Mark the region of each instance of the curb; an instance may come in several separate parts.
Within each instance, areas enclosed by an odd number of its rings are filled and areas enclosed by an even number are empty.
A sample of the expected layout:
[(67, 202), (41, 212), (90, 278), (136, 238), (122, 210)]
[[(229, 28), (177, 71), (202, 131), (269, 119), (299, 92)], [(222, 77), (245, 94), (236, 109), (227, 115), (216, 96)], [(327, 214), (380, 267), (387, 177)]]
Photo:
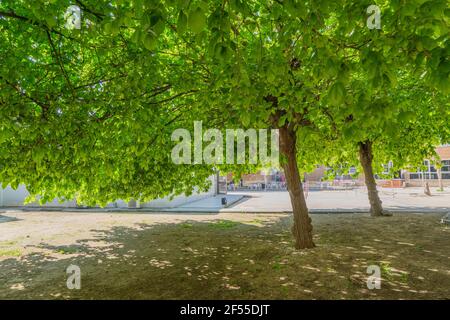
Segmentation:
[[(230, 213), (249, 213), (272, 214), (291, 214), (293, 210), (281, 210), (277, 211), (271, 210), (251, 210), (227, 208), (226, 207), (219, 209), (196, 208), (182, 209), (173, 208), (163, 209), (143, 208), (139, 209), (119, 208), (104, 209), (90, 208), (85, 209), (60, 207), (43, 208), (39, 207), (12, 207), (10, 208), (4, 208), (0, 209), (0, 213), (17, 212), (62, 212), (85, 213), (140, 213), (144, 214), (159, 213), (194, 213), (207, 214)], [(310, 209), (309, 214), (368, 214), (370, 210), (366, 209)], [(399, 210), (387, 208), (387, 211), (393, 213), (411, 213), (415, 214), (430, 213), (448, 213), (450, 209), (401, 209)]]

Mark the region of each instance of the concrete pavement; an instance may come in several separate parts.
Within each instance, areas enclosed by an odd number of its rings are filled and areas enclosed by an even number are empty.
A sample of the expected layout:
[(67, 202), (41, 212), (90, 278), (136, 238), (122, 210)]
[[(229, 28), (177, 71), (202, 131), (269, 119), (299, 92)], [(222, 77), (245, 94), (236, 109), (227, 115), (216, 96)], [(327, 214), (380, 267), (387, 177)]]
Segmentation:
[[(115, 209), (110, 208), (106, 209), (92, 208), (88, 209), (48, 208), (15, 208), (16, 210), (33, 211), (39, 210), (43, 211), (106, 212), (164, 212), (181, 213), (185, 212), (210, 213), (233, 212), (264, 213), (292, 212), (288, 191), (273, 191), (269, 192), (259, 191), (247, 191), (245, 192), (231, 192), (226, 195), (220, 195), (199, 200), (173, 208), (155, 208), (129, 209), (125, 208)], [(400, 189), (380, 188), (379, 193), (385, 209), (392, 212), (440, 212), (445, 213), (450, 212), (450, 190), (442, 192), (432, 189), (432, 196), (426, 196), (421, 188), (410, 188)], [(311, 213), (351, 213), (368, 212), (369, 206), (366, 188), (358, 188), (353, 190), (317, 191), (310, 191), (307, 195), (307, 204)], [(222, 196), (227, 198), (227, 205), (222, 205), (221, 200)], [(14, 211), (13, 207), (8, 209), (8, 211)]]
[[(450, 192), (438, 192), (432, 189), (432, 196), (430, 197), (423, 194), (422, 188), (392, 189), (383, 188), (379, 190), (380, 197), (386, 210), (394, 212), (398, 211), (419, 212), (446, 212), (450, 211)], [(368, 212), (370, 207), (366, 188), (357, 188), (359, 189), (332, 191), (310, 191), (307, 196), (307, 203), (308, 207), (312, 213), (329, 212)], [(253, 212), (290, 212), (292, 209), (288, 192), (244, 192), (246, 198), (224, 210), (228, 211)]]

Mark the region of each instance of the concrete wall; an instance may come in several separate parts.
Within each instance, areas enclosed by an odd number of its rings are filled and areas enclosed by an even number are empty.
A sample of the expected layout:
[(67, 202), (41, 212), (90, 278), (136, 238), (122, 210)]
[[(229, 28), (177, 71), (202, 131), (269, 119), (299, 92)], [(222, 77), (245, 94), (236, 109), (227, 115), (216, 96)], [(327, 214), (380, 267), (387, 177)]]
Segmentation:
[[(424, 183), (422, 180), (418, 179), (411, 179), (405, 181), (406, 187), (421, 187), (425, 184)], [(428, 182), (429, 186), (432, 187), (439, 187), (439, 180), (435, 179), (427, 179), (426, 182)], [(443, 179), (442, 182), (444, 187), (450, 187), (450, 180), (448, 179)]]
[[(24, 201), (29, 195), (29, 193), (24, 185), (19, 185), (18, 189), (14, 190), (9, 186), (4, 189), (0, 188), (0, 206), (10, 207), (17, 206), (24, 206)], [(58, 200), (55, 200), (44, 205), (50, 207), (76, 207), (76, 201), (68, 201), (60, 203)], [(31, 203), (26, 206), (39, 206), (39, 203)]]
[[(140, 204), (139, 206), (145, 208), (170, 208), (174, 207), (211, 196), (213, 196), (216, 192), (215, 176), (211, 176), (209, 179), (212, 183), (210, 188), (207, 192), (195, 193), (195, 192), (190, 196), (181, 195), (174, 197), (172, 201), (167, 197)], [(20, 185), (17, 190), (13, 190), (10, 186), (4, 189), (0, 188), (0, 207), (9, 207), (24, 206), (24, 200), (29, 194), (24, 185)], [(59, 203), (57, 199), (46, 204), (41, 207), (61, 207), (76, 208), (76, 200)], [(128, 207), (128, 203), (122, 200), (118, 200), (113, 203), (109, 203), (107, 207), (113, 207), (124, 208)], [(40, 206), (38, 203), (32, 203), (25, 206), (33, 207)]]

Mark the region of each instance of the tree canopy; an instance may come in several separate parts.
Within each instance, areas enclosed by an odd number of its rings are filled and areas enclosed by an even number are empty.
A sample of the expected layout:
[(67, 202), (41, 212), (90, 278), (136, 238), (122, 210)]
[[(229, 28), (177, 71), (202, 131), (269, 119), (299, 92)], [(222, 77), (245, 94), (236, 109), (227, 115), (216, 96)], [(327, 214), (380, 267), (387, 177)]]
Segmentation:
[[(381, 151), (380, 162), (395, 156), (399, 164), (412, 163), (429, 151), (431, 144), (448, 138), (448, 103), (450, 64), (448, 46), (449, 11), (446, 0), (378, 0), (374, 1), (318, 0), (218, 0), (46, 1), (2, 0), (0, 6), (0, 182), (14, 186), (24, 183), (32, 195), (40, 195), (43, 202), (55, 198), (77, 198), (80, 202), (104, 204), (118, 198), (150, 199), (176, 193), (191, 192), (195, 186), (208, 187), (204, 179), (214, 171), (213, 165), (176, 165), (169, 159), (173, 145), (169, 137), (176, 128), (192, 128), (193, 121), (203, 121), (210, 128), (277, 128), (281, 130), (281, 148), (286, 172), (295, 176), (291, 187), (299, 183), (298, 171), (307, 171), (321, 161), (335, 164), (356, 157), (357, 144), (376, 139), (375, 152)], [(78, 27), (68, 27), (67, 8), (75, 4), (81, 13)], [(380, 11), (380, 28), (369, 28), (367, 22), (372, 13), (367, 8), (376, 4)], [(300, 193), (290, 188), (293, 207)]]

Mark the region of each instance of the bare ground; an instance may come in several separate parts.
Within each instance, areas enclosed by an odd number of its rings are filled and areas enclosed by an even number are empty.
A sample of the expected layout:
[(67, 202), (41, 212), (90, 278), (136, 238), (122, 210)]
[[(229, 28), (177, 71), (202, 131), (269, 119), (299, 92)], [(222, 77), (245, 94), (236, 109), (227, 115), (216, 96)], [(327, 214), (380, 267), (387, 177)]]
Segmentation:
[[(392, 217), (372, 218), (364, 214), (312, 214), (317, 249), (302, 251), (294, 250), (290, 232), (291, 216), (284, 214), (245, 214), (241, 213), (201, 214), (154, 214), (39, 212), (9, 212), (0, 217), (0, 299), (233, 299), (450, 299), (450, 228), (440, 223), (441, 214), (396, 214)], [(81, 290), (69, 290), (66, 286), (66, 268), (73, 263), (81, 268)], [(382, 272), (381, 290), (369, 290), (366, 285), (367, 275), (366, 270), (369, 265), (379, 265)]]

